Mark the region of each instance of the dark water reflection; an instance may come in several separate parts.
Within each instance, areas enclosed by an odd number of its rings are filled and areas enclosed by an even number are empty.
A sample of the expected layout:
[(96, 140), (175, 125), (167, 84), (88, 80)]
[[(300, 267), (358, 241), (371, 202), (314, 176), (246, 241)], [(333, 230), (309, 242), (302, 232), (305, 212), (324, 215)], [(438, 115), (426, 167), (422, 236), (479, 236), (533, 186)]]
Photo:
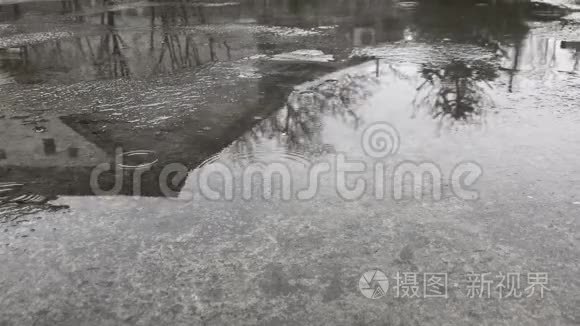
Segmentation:
[[(229, 18), (230, 23), (239, 17), (239, 6), (226, 6), (226, 8), (235, 7), (234, 12), (226, 12), (207, 10), (200, 6), (189, 6), (185, 9), (181, 6), (146, 4), (126, 9), (122, 6), (103, 6), (94, 1), (83, 5), (81, 1), (73, 5), (63, 1), (64, 14), (55, 17), (52, 28), (54, 32), (50, 31), (45, 35), (37, 31), (35, 24), (26, 25), (19, 30), (5, 36), (6, 47), (11, 47), (13, 55), (3, 57), (2, 68), (19, 83), (34, 83), (58, 81), (68, 83), (84, 80), (127, 77), (142, 78), (157, 74), (172, 72), (198, 66), (217, 61), (229, 61), (241, 58), (249, 53), (255, 53), (254, 49), (245, 49), (241, 43), (247, 40), (247, 35), (218, 36), (207, 33), (183, 29), (183, 27), (214, 20), (204, 18), (222, 14)], [(57, 37), (63, 23), (58, 19), (72, 19), (75, 23), (70, 26), (69, 36)], [(14, 46), (21, 39), (22, 33), (27, 33), (32, 36), (31, 44)], [(15, 17), (17, 23), (30, 18)], [(53, 4), (58, 10), (58, 2), (49, 2)], [(231, 42), (236, 44), (236, 49), (232, 50)], [(45, 8), (49, 14), (57, 14)]]
[[(119, 148), (126, 151), (144, 149), (156, 151), (159, 163), (144, 176), (140, 196), (162, 196), (157, 179), (162, 167), (171, 163), (182, 163), (190, 170), (228, 146), (241, 153), (249, 153), (266, 140), (274, 140), (280, 148), (293, 152), (316, 154), (332, 152), (335, 145), (322, 139), (325, 123), (329, 118), (339, 120), (348, 129), (356, 130), (371, 121), (356, 107), (382, 79), (389, 78), (411, 86), (410, 102), (415, 113), (468, 121), (494, 107), (491, 83), (507, 92), (520, 92), (520, 84), (539, 74), (577, 74), (579, 65), (579, 43), (531, 35), (527, 22), (533, 18), (527, 6), (484, 6), (439, 4), (434, 2), (400, 3), (393, 1), (244, 1), (214, 6), (202, 3), (153, 1), (114, 5), (104, 1), (18, 2), (0, 6), (0, 76), (3, 105), (12, 110), (8, 114), (0, 113), (0, 182), (16, 182), (26, 185), (18, 194), (34, 192), (50, 198), (60, 195), (93, 195), (89, 185), (90, 172), (100, 163), (113, 161)], [(295, 92), (295, 86), (348, 66), (379, 59), (380, 77), (366, 70), (336, 79), (325, 77), (312, 87)], [(301, 49), (315, 49), (333, 56), (334, 62), (271, 61), (272, 56)], [(104, 188), (114, 183), (114, 173), (103, 176)], [(118, 194), (136, 194), (129, 183)], [(398, 63), (411, 63), (412, 70), (399, 70)], [(177, 194), (184, 181), (177, 181), (174, 186)], [(509, 79), (504, 85), (498, 81), (506, 75)], [(123, 172), (129, 181), (133, 173)]]
[[(257, 53), (276, 53), (291, 48), (293, 40), (280, 40), (280, 31), (255, 26), (280, 26), (307, 29), (333, 25), (331, 38), (318, 37), (313, 43), (324, 49), (338, 54), (354, 46), (365, 46), (403, 40), (408, 33), (414, 34), (417, 40), (438, 40), (445, 38), (481, 45), (492, 45), (498, 42), (516, 42), (524, 37), (527, 30), (524, 20), (525, 11), (519, 7), (442, 6), (429, 2), (423, 2), (411, 8), (399, 5), (391, 1), (353, 1), (336, 3), (331, 1), (286, 1), (280, 2), (248, 1), (210, 5), (205, 3), (152, 1), (120, 5), (110, 4), (106, 1), (75, 1), (26, 2), (0, 6), (4, 23), (14, 24), (0, 30), (0, 47), (10, 48), (11, 55), (2, 55), (1, 69), (18, 83), (38, 83), (58, 80), (67, 83), (83, 80), (124, 77), (143, 77), (200, 66), (211, 62), (236, 60)], [(22, 45), (22, 38), (29, 40)]]

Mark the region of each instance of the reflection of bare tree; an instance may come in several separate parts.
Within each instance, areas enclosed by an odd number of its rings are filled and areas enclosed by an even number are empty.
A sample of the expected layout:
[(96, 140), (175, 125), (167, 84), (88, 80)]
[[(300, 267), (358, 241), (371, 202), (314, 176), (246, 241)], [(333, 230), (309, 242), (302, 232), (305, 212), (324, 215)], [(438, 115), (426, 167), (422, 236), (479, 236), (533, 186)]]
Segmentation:
[[(164, 62), (169, 61), (170, 70), (177, 70), (186, 67), (195, 67), (203, 64), (200, 53), (200, 48), (194, 37), (196, 36), (185, 30), (180, 30), (175, 28), (180, 16), (185, 24), (189, 23), (188, 12), (182, 4), (180, 12), (177, 7), (162, 7), (157, 11), (152, 11), (151, 26), (150, 48), (153, 52), (154, 46), (155, 20), (158, 16), (161, 22), (162, 36), (161, 47), (159, 53), (159, 57), (152, 73), (160, 72), (163, 66)], [(218, 61), (215, 47), (217, 43), (214, 37), (209, 37), (208, 41), (210, 61)], [(199, 14), (202, 21), (205, 19), (202, 10)], [(224, 44), (227, 47), (229, 55), (229, 47), (225, 41)]]
[[(421, 1), (416, 12), (414, 21), (418, 38), (447, 38), (456, 41), (480, 45), (507, 56), (507, 54), (502, 48), (506, 46), (515, 47), (519, 52), (523, 40), (528, 32), (529, 28), (525, 22), (529, 5), (524, 1), (494, 1), (491, 5), (484, 7), (477, 7), (468, 1), (451, 1), (452, 6), (443, 6), (436, 1)], [(510, 73), (509, 89), (512, 90), (513, 83), (517, 70), (519, 54), (518, 52), (514, 61), (514, 68)], [(459, 107), (458, 115), (463, 116), (462, 111), (469, 108)], [(449, 10), (449, 8), (461, 9), (461, 15), (458, 15), (456, 10)]]
[[(70, 13), (77, 12), (82, 10), (82, 6), (79, 0), (60, 0), (62, 11), (60, 11), (64, 14)], [(78, 16), (74, 18), (77, 22), (83, 22), (84, 20), (83, 14)]]
[(442, 67), (436, 67), (427, 65), (423, 65), (421, 75), (424, 81), (417, 89), (417, 94), (413, 104), (416, 110), (426, 107), (430, 109), (434, 117), (442, 117), (449, 116), (457, 120), (466, 120), (477, 115), (481, 114), (483, 110), (493, 102), (487, 91), (486, 86), (490, 87), (488, 82), (497, 78), (497, 72), (495, 67), (488, 63), (480, 61), (469, 63), (456, 60)]
[(329, 150), (323, 143), (321, 132), (324, 117), (332, 117), (341, 121), (346, 125), (356, 130), (362, 123), (361, 118), (354, 107), (355, 103), (370, 95), (370, 87), (377, 81), (373, 76), (365, 75), (347, 76), (339, 80), (327, 80), (306, 90), (293, 92), (288, 98), (283, 108), (274, 115), (265, 120), (234, 144), (234, 150), (238, 153), (251, 154), (262, 141), (275, 141), (278, 146), (284, 148), (290, 152), (308, 153), (325, 152)]
[[(22, 83), (35, 83), (57, 77), (70, 82), (76, 79), (99, 78), (144, 77), (162, 73), (171, 73), (184, 69), (201, 66), (215, 61), (236, 59), (238, 40), (227, 40), (214, 33), (212, 28), (207, 26), (190, 26), (202, 20), (212, 21), (218, 13), (213, 9), (203, 9), (201, 4), (194, 4), (182, 1), (177, 4), (144, 6), (142, 13), (145, 17), (113, 8), (111, 0), (98, 0), (90, 4), (77, 0), (60, 0), (55, 3), (55, 9), (59, 12), (73, 13), (70, 17), (82, 17), (89, 23), (102, 24), (103, 34), (51, 39), (41, 42), (34, 42), (21, 46), (19, 50), (15, 47), (10, 49), (10, 55), (0, 63), (0, 67), (15, 76), (15, 80)], [(144, 20), (151, 28), (146, 31), (127, 27), (137, 22), (141, 24)], [(0, 11), (25, 10), (17, 6), (1, 6)], [(84, 7), (95, 15), (74, 14)], [(199, 33), (200, 29), (208, 32)], [(17, 18), (10, 15), (10, 19)]]
[(127, 59), (122, 52), (122, 46), (126, 47), (125, 43), (119, 34), (115, 27), (115, 12), (109, 11), (102, 14), (101, 21), (107, 25), (108, 29), (108, 33), (101, 37), (96, 57), (97, 64), (95, 66), (99, 74), (114, 78), (121, 77), (127, 77), (131, 74), (127, 63)]
[(20, 18), (21, 14), (20, 5), (18, 4), (13, 4), (12, 6), (13, 10), (13, 14), (16, 19)]

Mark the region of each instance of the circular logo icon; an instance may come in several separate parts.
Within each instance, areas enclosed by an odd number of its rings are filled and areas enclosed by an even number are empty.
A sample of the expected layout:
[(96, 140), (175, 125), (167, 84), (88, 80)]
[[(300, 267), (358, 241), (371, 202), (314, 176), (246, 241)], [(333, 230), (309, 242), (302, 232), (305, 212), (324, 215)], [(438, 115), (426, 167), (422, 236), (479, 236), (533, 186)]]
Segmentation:
[(387, 276), (383, 272), (378, 270), (375, 270), (364, 273), (361, 277), (359, 281), (359, 289), (364, 296), (368, 298), (373, 300), (382, 298), (387, 294), (389, 287), (389, 282)]
[(377, 159), (382, 159), (394, 155), (399, 151), (400, 143), (400, 136), (398, 130), (390, 124), (385, 122), (378, 122), (380, 123), (375, 123), (366, 128), (362, 136), (362, 147), (365, 153), (372, 158)]

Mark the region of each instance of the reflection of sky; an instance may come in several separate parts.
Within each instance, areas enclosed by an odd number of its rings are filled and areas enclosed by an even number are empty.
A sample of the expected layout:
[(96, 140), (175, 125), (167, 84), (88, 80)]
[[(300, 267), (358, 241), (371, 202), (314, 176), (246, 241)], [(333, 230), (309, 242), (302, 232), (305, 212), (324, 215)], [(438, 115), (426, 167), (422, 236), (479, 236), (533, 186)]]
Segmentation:
[[(395, 126), (400, 135), (401, 147), (398, 154), (384, 161), (390, 167), (407, 160), (436, 162), (445, 173), (451, 171), (454, 165), (465, 160), (474, 160), (483, 166), (490, 185), (504, 181), (506, 170), (512, 169), (526, 177), (531, 173), (537, 173), (552, 164), (559, 167), (544, 173), (556, 174), (562, 171), (578, 171), (573, 159), (579, 153), (571, 150), (577, 142), (577, 123), (568, 119), (561, 120), (548, 112), (542, 115), (530, 114), (526, 102), (507, 97), (508, 91), (502, 85), (506, 74), (491, 82), (488, 94), (493, 97), (495, 106), (488, 107), (485, 123), (470, 125), (462, 123), (443, 129), (427, 114), (417, 115), (412, 119), (412, 103), (416, 93), (417, 84), (421, 82), (419, 71), (421, 66), (415, 64), (391, 65), (384, 63), (381, 69), (381, 83), (372, 96), (352, 107), (363, 123), (358, 129), (330, 111), (311, 111), (317, 118), (312, 120), (319, 124), (313, 131), (316, 135), (312, 137), (302, 137), (300, 146), (288, 146), (288, 135), (278, 130), (265, 130), (258, 127), (246, 137), (238, 141), (252, 144), (243, 148), (246, 152), (235, 151), (243, 147), (234, 145), (225, 151), (222, 162), (238, 168), (235, 154), (244, 157), (250, 156), (253, 150), (257, 153), (270, 153), (268, 157), (259, 156), (258, 162), (284, 162), (293, 158), (289, 154), (300, 154), (311, 162), (332, 161), (333, 153), (344, 153), (351, 159), (367, 161), (369, 157), (364, 152), (361, 145), (361, 138), (366, 126), (375, 122), (387, 122)], [(338, 78), (354, 71), (374, 75), (374, 63), (370, 62), (323, 78), (307, 85), (311, 86), (329, 78)], [(547, 103), (553, 102), (559, 94), (543, 94)], [(333, 148), (332, 152), (323, 153), (309, 150), (319, 148)], [(306, 180), (306, 173), (291, 176), (298, 180)], [(194, 177), (190, 176), (185, 188), (194, 186)], [(528, 96), (530, 91), (516, 91), (517, 95)], [(569, 112), (570, 116), (578, 118), (578, 113)], [(274, 119), (286, 115), (283, 110)], [(550, 176), (555, 183), (563, 180)], [(272, 159), (273, 153), (281, 153)]]
[[(353, 101), (352, 105), (333, 110), (323, 109), (324, 105), (296, 110), (294, 119), (290, 120), (291, 126), (287, 130), (283, 122), (289, 113), (287, 107), (282, 108), (277, 114), (264, 121), (225, 151), (248, 156), (252, 151), (299, 152), (304, 155), (317, 155), (327, 150), (354, 153), (360, 153), (361, 149), (356, 141), (360, 138), (362, 130), (371, 123), (382, 121), (399, 121), (408, 133), (420, 133), (429, 138), (437, 134), (437, 126), (432, 120), (432, 109), (427, 102), (415, 102), (419, 94), (417, 89), (424, 81), (420, 72), (423, 66), (416, 64), (389, 64), (387, 60), (382, 60), (380, 67), (380, 76), (378, 86), (374, 80), (376, 72), (376, 62), (370, 62), (329, 75), (315, 81), (302, 85), (297, 89), (310, 89), (328, 79), (337, 79), (352, 78), (347, 76), (360, 75), (368, 77), (360, 82), (360, 87), (365, 88), (372, 94), (370, 98)], [(485, 94), (493, 98), (495, 105), (500, 105), (499, 95), (483, 82), (477, 82)], [(496, 107), (485, 107), (482, 115)], [(358, 123), (353, 123), (353, 115)], [(422, 126), (418, 129), (418, 120)], [(343, 114), (346, 110), (351, 114)]]
[[(463, 52), (466, 58), (483, 58), (494, 67), (498, 64), (504, 69), (499, 72), (497, 79), (486, 82), (475, 82), (481, 95), (487, 97), (490, 101), (480, 102), (486, 107), (481, 107), (483, 116), (488, 116), (494, 112), (501, 112), (505, 108), (535, 106), (539, 108), (550, 103), (560, 103), (560, 110), (574, 104), (568, 100), (572, 93), (566, 97), (559, 94), (569, 90), (571, 74), (565, 73), (574, 71), (578, 56), (574, 49), (561, 49), (561, 40), (536, 36), (532, 33), (522, 41), (519, 51), (514, 46), (502, 48), (505, 52), (503, 56), (493, 57), (493, 52), (488, 49), (452, 44), (445, 48), (431, 47), (420, 44), (412, 44), (397, 46), (386, 45), (355, 51), (356, 54), (375, 55), (381, 57), (381, 69), (380, 86), (371, 99), (372, 104), (364, 103), (355, 106), (353, 110), (363, 124), (356, 126), (336, 112), (312, 110), (315, 117), (310, 119), (316, 128), (311, 128), (309, 136), (293, 137), (301, 142), (292, 145), (291, 132), (300, 128), (290, 129), (290, 135), (285, 129), (266, 128), (267, 121), (253, 130), (248, 137), (240, 139), (239, 143), (250, 142), (250, 145), (234, 147), (235, 150), (251, 150), (255, 149), (279, 151), (293, 151), (298, 150), (307, 155), (311, 155), (321, 148), (331, 148), (337, 151), (353, 153), (361, 150), (354, 142), (360, 135), (360, 131), (364, 126), (377, 121), (400, 121), (402, 128), (408, 128), (407, 132), (414, 135), (405, 141), (412, 141), (417, 138), (418, 133), (425, 134), (424, 139), (438, 135), (437, 126), (428, 118), (432, 108), (426, 103), (421, 103), (415, 108), (413, 104), (418, 94), (417, 87), (424, 82), (421, 76), (421, 63), (433, 63), (434, 67), (444, 68), (453, 60), (459, 60)], [(375, 63), (371, 62), (354, 68), (370, 76), (374, 74)], [(288, 114), (286, 109), (282, 108), (278, 115), (271, 118), (281, 120)], [(428, 120), (420, 129), (417, 120), (413, 121), (411, 117)], [(320, 79), (305, 86), (311, 87), (324, 80)], [(475, 61), (465, 60), (464, 62), (468, 68)], [(300, 121), (308, 119), (308, 115), (302, 113)], [(335, 74), (349, 74), (345, 71)], [(477, 67), (472, 67), (477, 75)], [(420, 146), (421, 142), (417, 142), (415, 146)], [(512, 69), (517, 62), (517, 69)], [(516, 54), (520, 55), (515, 62)], [(405, 61), (414, 63), (401, 63)]]

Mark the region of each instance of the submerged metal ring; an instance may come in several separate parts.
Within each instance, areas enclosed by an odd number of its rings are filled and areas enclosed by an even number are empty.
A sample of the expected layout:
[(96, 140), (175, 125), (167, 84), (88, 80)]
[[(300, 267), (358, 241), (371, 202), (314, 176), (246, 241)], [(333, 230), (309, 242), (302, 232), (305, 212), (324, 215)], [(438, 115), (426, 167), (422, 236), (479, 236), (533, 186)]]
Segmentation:
[[(157, 154), (153, 151), (149, 150), (134, 150), (136, 151), (131, 151), (123, 153), (118, 155), (116, 161), (121, 163), (117, 163), (118, 166), (124, 169), (137, 169), (149, 167), (157, 163), (159, 159)], [(124, 160), (131, 157), (144, 157), (143, 161), (144, 162), (136, 165), (123, 164)]]

